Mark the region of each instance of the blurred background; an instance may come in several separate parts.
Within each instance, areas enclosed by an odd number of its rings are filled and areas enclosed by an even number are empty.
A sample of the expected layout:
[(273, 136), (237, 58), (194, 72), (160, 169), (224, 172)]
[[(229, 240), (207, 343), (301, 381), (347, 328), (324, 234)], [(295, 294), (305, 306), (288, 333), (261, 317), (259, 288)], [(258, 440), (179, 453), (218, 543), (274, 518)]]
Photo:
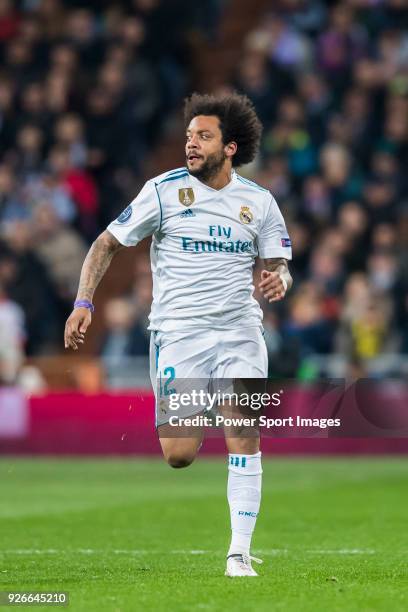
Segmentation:
[(283, 405), (299, 413), (318, 385), (346, 384), (340, 402), (328, 392), (324, 397), (335, 415), (356, 417), (348, 431), (306, 429), (311, 439), (264, 435), (262, 443), (264, 473), (263, 504), (253, 551), (266, 560), (263, 580), (250, 591), (254, 610), (405, 610), (408, 424), (407, 420), (408, 322), (408, 0), (0, 0), (0, 591), (68, 591), (74, 611), (128, 610), (248, 610), (248, 592), (221, 582), (228, 536), (225, 493), (225, 441), (209, 431), (198, 459), (189, 470), (171, 470), (162, 460), (154, 423), (154, 400), (148, 375), (148, 317), (152, 289), (147, 240), (118, 254), (95, 295), (96, 311), (84, 345), (77, 353), (63, 350), (63, 328), (75, 298), (82, 261), (94, 238), (127, 206), (147, 179), (184, 164), (183, 99), (192, 92), (241, 92), (250, 96), (265, 127), (259, 158), (239, 172), (271, 190), (283, 212), (293, 244), (293, 289), (282, 303), (269, 306), (256, 294), (262, 305), (271, 377), (292, 379), (295, 394)]
[(114, 1), (0, 0), (0, 380), (33, 395), (63, 388), (88, 392), (149, 387), (147, 318), (152, 300), (148, 241), (118, 254), (95, 297), (96, 313), (85, 345), (77, 354), (63, 352), (63, 327), (75, 298), (81, 265), (91, 243), (135, 196), (147, 178), (184, 164), (184, 135), (181, 114), (183, 98), (193, 91), (218, 92), (235, 89), (250, 96), (265, 127), (260, 156), (240, 172), (271, 190), (281, 207), (292, 239), (294, 288), (284, 303), (269, 306), (256, 294), (263, 308), (271, 375), (307, 380), (331, 376), (353, 379), (366, 376), (403, 378), (408, 372), (408, 12), (405, 0), (250, 0), (208, 0), (204, 3), (185, 0), (118, 0)]

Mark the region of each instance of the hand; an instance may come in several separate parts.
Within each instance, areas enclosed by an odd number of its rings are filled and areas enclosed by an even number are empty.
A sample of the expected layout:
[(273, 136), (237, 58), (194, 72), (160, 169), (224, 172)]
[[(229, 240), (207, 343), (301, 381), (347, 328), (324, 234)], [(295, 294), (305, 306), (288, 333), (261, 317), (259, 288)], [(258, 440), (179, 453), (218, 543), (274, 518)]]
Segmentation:
[(78, 344), (84, 344), (84, 335), (91, 322), (92, 318), (91, 311), (87, 308), (79, 308), (75, 308), (67, 320), (65, 327), (64, 339), (65, 347), (66, 348), (72, 347), (74, 351), (78, 349)]
[(270, 303), (282, 300), (286, 294), (287, 286), (286, 287), (279, 273), (278, 272), (263, 270), (261, 273), (261, 281), (258, 286), (263, 295)]

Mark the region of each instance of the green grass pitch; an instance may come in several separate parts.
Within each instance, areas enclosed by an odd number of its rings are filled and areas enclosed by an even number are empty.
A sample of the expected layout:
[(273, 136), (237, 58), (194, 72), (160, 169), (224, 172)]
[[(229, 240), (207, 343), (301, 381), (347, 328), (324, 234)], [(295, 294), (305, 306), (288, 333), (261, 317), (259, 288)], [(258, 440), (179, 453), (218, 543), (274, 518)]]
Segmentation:
[[(0, 459), (0, 591), (68, 591), (70, 599), (69, 611), (178, 611), (273, 610), (290, 611), (397, 611), (408, 610), (408, 495), (406, 459), (264, 459), (264, 487), (262, 507), (253, 544), (253, 553), (265, 560), (259, 568), (260, 577), (252, 579), (231, 579), (224, 577), (225, 555), (229, 539), (229, 517), (226, 500), (226, 461), (200, 458), (187, 470), (173, 470), (159, 460), (46, 460)], [(37, 605), (36, 610), (51, 610)]]

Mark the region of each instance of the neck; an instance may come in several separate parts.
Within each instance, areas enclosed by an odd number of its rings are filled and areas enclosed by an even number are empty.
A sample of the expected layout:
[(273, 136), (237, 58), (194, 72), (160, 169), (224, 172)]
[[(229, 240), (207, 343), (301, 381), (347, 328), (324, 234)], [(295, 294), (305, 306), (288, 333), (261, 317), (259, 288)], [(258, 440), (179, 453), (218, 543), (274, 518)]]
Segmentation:
[(205, 180), (202, 181), (203, 183), (216, 190), (220, 190), (230, 183), (232, 176), (232, 168), (229, 164), (228, 166), (223, 166), (221, 170), (214, 175)]

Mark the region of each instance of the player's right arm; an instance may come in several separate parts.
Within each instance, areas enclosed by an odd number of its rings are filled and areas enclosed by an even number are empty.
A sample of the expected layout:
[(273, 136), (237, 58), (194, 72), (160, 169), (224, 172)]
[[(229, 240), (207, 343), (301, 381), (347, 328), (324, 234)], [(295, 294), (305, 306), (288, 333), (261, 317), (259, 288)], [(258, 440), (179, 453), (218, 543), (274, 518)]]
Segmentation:
[[(93, 243), (86, 257), (82, 268), (76, 302), (83, 301), (91, 305), (94, 293), (98, 285), (109, 266), (114, 256), (120, 249), (138, 244), (144, 238), (153, 234), (160, 227), (162, 212), (157, 186), (153, 180), (148, 180), (136, 197), (115, 220), (110, 223), (107, 229)], [(82, 307), (75, 307), (66, 323), (64, 340), (66, 348), (77, 350), (79, 344), (84, 344), (84, 335), (91, 322), (92, 317), (90, 308)]]
[[(115, 254), (124, 247), (108, 230), (105, 230), (93, 243), (84, 261), (81, 272), (78, 291), (76, 301), (84, 301), (92, 303), (94, 293), (98, 285), (108, 268)], [(66, 323), (64, 339), (65, 348), (72, 348), (77, 351), (78, 344), (83, 344), (85, 333), (91, 322), (92, 317), (91, 310), (85, 307), (74, 308)]]

